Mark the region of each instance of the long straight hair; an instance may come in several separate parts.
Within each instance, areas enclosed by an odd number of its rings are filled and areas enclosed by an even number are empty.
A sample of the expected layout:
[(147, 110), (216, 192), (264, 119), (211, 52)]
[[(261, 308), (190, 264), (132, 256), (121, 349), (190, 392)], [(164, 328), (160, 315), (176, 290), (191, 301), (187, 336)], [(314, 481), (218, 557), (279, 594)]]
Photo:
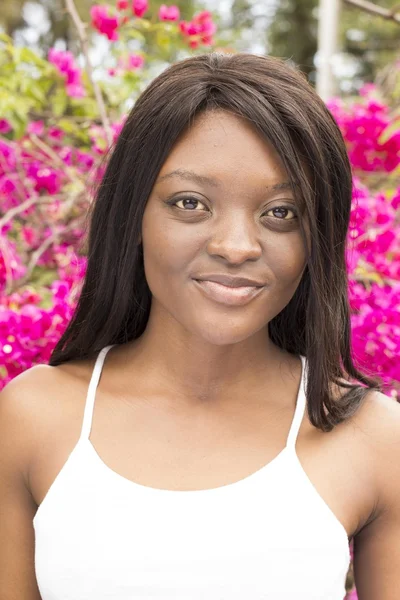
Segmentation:
[[(152, 81), (135, 103), (107, 160), (107, 167), (88, 214), (87, 268), (74, 314), (52, 353), (49, 364), (53, 366), (75, 359), (93, 358), (105, 345), (123, 344), (139, 337), (145, 330), (150, 312), (151, 295), (145, 276), (140, 240), (143, 213), (159, 171), (180, 135), (188, 129), (196, 116), (208, 110), (222, 109), (246, 119), (256, 128), (260, 136), (276, 149), (287, 172), (295, 197), (304, 204), (309, 223), (311, 245), (307, 247), (304, 227), (300, 218), (300, 226), (307, 257), (307, 264), (297, 289), (289, 303), (268, 325), (270, 339), (287, 352), (307, 357), (309, 368), (306, 389), (308, 415), (312, 424), (326, 432), (355, 413), (370, 389), (381, 391), (381, 380), (359, 371), (353, 363), (351, 348), (351, 329), (346, 262), (346, 248), (352, 196), (352, 173), (344, 141), (334, 118), (301, 72), (281, 59), (244, 53), (233, 54), (211, 53), (189, 58), (173, 64)], [(332, 397), (331, 382), (347, 389), (340, 399)]]

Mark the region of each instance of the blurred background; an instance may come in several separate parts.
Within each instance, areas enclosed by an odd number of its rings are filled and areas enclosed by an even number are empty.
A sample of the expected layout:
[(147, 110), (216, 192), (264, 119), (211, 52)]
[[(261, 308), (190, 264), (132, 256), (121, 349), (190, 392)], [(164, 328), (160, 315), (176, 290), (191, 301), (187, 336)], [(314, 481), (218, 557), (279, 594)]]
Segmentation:
[[(302, 70), (330, 109), (344, 136), (352, 166), (354, 185), (347, 255), (352, 326), (352, 357), (362, 371), (381, 378), (384, 392), (395, 401), (400, 401), (400, 2), (393, 0), (237, 0), (204, 1), (176, 0), (172, 5), (156, 0), (114, 0), (97, 3), (87, 0), (0, 0), (0, 389), (19, 374), (37, 364), (48, 363), (53, 350), (73, 315), (86, 269), (86, 217), (105, 168), (108, 152), (117, 138), (129, 109), (148, 82), (174, 61), (196, 53), (245, 51), (280, 57)], [(347, 579), (348, 599), (357, 599), (351, 567)], [(96, 345), (97, 330), (89, 344)]]
[[(398, 58), (400, 42), (400, 12), (390, 17), (390, 13), (399, 9), (400, 3), (395, 0), (381, 0), (375, 4), (376, 12), (365, 10), (374, 3), (330, 0), (324, 3), (317, 0), (228, 0), (196, 2), (192, 0), (180, 0), (173, 3), (180, 8), (182, 18), (188, 19), (197, 11), (206, 9), (212, 12), (219, 29), (219, 41), (228, 40), (238, 50), (291, 58), (315, 83), (318, 58), (318, 31), (319, 9), (332, 4), (338, 20), (337, 44), (332, 64), (334, 73), (338, 80), (338, 92), (347, 94), (357, 91), (365, 81), (371, 81)], [(78, 53), (79, 45), (76, 29), (67, 14), (63, 0), (1, 0), (0, 23), (1, 29), (13, 38), (16, 44), (26, 45), (45, 55), (50, 47), (55, 46)], [(83, 21), (90, 21), (90, 8), (94, 3), (89, 0), (76, 0), (75, 4)], [(150, 7), (154, 12), (163, 3), (159, 0), (153, 0)]]

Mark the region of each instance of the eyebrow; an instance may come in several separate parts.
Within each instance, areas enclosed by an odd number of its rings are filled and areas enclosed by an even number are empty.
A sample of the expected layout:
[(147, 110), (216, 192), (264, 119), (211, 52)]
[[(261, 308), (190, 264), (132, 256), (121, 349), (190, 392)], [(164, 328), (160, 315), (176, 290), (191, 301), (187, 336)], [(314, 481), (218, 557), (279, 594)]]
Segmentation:
[[(181, 179), (193, 181), (200, 185), (208, 185), (215, 188), (221, 187), (217, 179), (207, 176), (198, 174), (193, 171), (184, 169), (177, 169), (160, 177), (157, 181), (157, 184), (174, 177)], [(268, 191), (290, 190), (291, 192), (292, 188), (290, 182), (286, 181), (275, 184), (271, 186), (265, 186)]]

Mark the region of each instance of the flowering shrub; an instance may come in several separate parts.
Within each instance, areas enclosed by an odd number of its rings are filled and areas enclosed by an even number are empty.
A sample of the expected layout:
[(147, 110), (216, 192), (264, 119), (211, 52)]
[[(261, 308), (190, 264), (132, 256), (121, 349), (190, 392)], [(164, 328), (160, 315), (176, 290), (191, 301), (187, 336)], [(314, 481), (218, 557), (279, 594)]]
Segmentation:
[[(20, 372), (39, 362), (46, 362), (74, 309), (74, 299), (85, 270), (85, 256), (75, 253), (83, 236), (83, 219), (90, 201), (89, 190), (102, 174), (97, 162), (106, 152), (109, 139), (115, 141), (124, 121), (113, 108), (135, 92), (148, 59), (143, 52), (117, 51), (114, 66), (107, 71), (118, 83), (119, 94), (112, 92), (107, 105), (113, 114), (108, 137), (103, 123), (99, 123), (98, 110), (88, 78), (71, 53), (51, 49), (46, 61), (25, 48), (15, 48), (6, 36), (2, 36), (2, 71), (7, 75), (0, 82), (7, 91), (0, 103), (0, 321), (0, 386), (4, 385)], [(328, 104), (346, 139), (354, 171), (354, 189), (348, 250), (349, 293), (352, 310), (353, 348), (360, 366), (367, 369), (372, 360), (386, 386), (386, 393), (398, 399), (400, 395), (400, 327), (398, 319), (400, 304), (400, 188), (395, 186), (400, 167), (400, 129), (391, 117), (389, 108), (373, 85), (364, 88), (356, 102), (346, 103), (336, 98)], [(180, 20), (178, 7), (161, 5), (158, 25), (175, 28), (171, 35), (181, 35), (181, 44), (203, 43), (215, 28), (210, 13), (205, 11), (195, 16), (189, 24)], [(117, 25), (112, 30), (121, 36), (123, 29), (134, 26), (119, 14), (130, 9), (141, 18), (148, 7), (145, 1), (129, 3), (120, 0), (115, 8), (104, 5), (91, 7), (97, 30), (108, 37), (111, 16), (114, 10)], [(28, 81), (24, 70), (26, 63), (35, 65), (37, 74)], [(48, 108), (51, 112), (49, 118), (36, 118)]]
[[(149, 8), (147, 0), (118, 0), (115, 5), (94, 5), (91, 9), (91, 31), (110, 40), (110, 52), (97, 80), (86, 55), (86, 69), (81, 69), (72, 53), (52, 48), (45, 60), (26, 48), (16, 48), (5, 34), (0, 37), (0, 389), (18, 374), (36, 364), (48, 362), (51, 352), (72, 316), (86, 267), (86, 257), (81, 245), (84, 233), (84, 219), (92, 199), (91, 188), (104, 173), (100, 161), (122, 128), (128, 102), (137, 96), (150, 71), (151, 63), (173, 62), (177, 52), (212, 47), (217, 28), (209, 11), (201, 11), (189, 21), (182, 21), (178, 7), (163, 4), (152, 21), (145, 18)], [(371, 363), (383, 379), (386, 393), (400, 400), (400, 231), (400, 125), (377, 89), (370, 84), (362, 89), (359, 99), (346, 102), (335, 98), (328, 104), (344, 135), (354, 171), (354, 187), (347, 259), (352, 317), (353, 350), (360, 368), (368, 370)], [(150, 54), (143, 51), (152, 39), (154, 43)]]
[(66, 51), (64, 52), (51, 48), (48, 57), (49, 62), (55, 65), (60, 74), (65, 77), (67, 95), (71, 97), (81, 97), (85, 95), (85, 91), (82, 85), (81, 76), (81, 72), (75, 63), (75, 59), (71, 52)]
[[(339, 125), (346, 142), (353, 170), (353, 197), (347, 259), (349, 278), (349, 296), (352, 312), (352, 347), (357, 361), (362, 369), (368, 370), (370, 362), (383, 380), (386, 394), (400, 401), (400, 237), (400, 122), (380, 95), (379, 90), (371, 83), (363, 87), (357, 100), (347, 103), (339, 99), (332, 100), (327, 104)], [(347, 596), (347, 600), (357, 600), (357, 593), (354, 587)]]
[(339, 99), (332, 100), (328, 105), (339, 125), (346, 141), (354, 175), (353, 206), (349, 233), (348, 270), (350, 279), (349, 294), (352, 311), (352, 345), (358, 363), (365, 369), (372, 363), (385, 384), (385, 392), (400, 401), (400, 323), (399, 319), (400, 305), (400, 188), (399, 184), (400, 164), (400, 122), (391, 116), (390, 109), (380, 96), (375, 86), (368, 84), (361, 91), (360, 98), (347, 104)]
[[(71, 52), (51, 48), (46, 61), (28, 49), (15, 47), (8, 36), (0, 35), (0, 382), (0, 389), (21, 372), (35, 364), (48, 361), (52, 350), (72, 315), (78, 291), (86, 268), (86, 257), (76, 251), (83, 239), (83, 221), (89, 207), (92, 187), (102, 175), (101, 159), (120, 131), (123, 124), (124, 102), (137, 95), (152, 63), (171, 62), (176, 53), (213, 45), (216, 26), (209, 11), (203, 11), (193, 16), (191, 21), (181, 21), (179, 7), (163, 5), (159, 8), (156, 21), (145, 19), (149, 8), (147, 0), (118, 0), (115, 6), (103, 4), (90, 7), (92, 33), (107, 37), (111, 43), (105, 72), (112, 80), (95, 83), (89, 75), (92, 67), (82, 70)], [(145, 53), (142, 48), (148, 46), (155, 37), (151, 55)], [(101, 118), (102, 106), (107, 108), (107, 118)]]

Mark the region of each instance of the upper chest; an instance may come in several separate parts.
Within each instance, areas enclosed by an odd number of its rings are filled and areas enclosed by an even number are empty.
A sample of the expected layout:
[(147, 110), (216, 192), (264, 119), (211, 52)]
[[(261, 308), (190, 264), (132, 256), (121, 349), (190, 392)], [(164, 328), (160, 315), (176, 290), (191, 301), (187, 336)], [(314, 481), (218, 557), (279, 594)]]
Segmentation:
[[(125, 479), (150, 488), (169, 490), (202, 490), (221, 487), (240, 481), (272, 462), (284, 449), (293, 416), (293, 408), (275, 406), (263, 407), (256, 402), (252, 404), (252, 411), (206, 413), (162, 414), (147, 403), (129, 403), (121, 399), (111, 402), (109, 395), (98, 392), (93, 416), (90, 441), (104, 465)], [(328, 434), (315, 430), (304, 413), (296, 445), (296, 452), (302, 467), (316, 491), (342, 524), (350, 537), (370, 516), (374, 500), (372, 493), (373, 487), (365, 453), (348, 426), (340, 427)], [(84, 406), (80, 402), (80, 410), (73, 411), (68, 419), (45, 440), (32, 463), (30, 477), (32, 494), (38, 505), (42, 502), (79, 438)], [(77, 385), (76, 394), (82, 394), (83, 390)]]

